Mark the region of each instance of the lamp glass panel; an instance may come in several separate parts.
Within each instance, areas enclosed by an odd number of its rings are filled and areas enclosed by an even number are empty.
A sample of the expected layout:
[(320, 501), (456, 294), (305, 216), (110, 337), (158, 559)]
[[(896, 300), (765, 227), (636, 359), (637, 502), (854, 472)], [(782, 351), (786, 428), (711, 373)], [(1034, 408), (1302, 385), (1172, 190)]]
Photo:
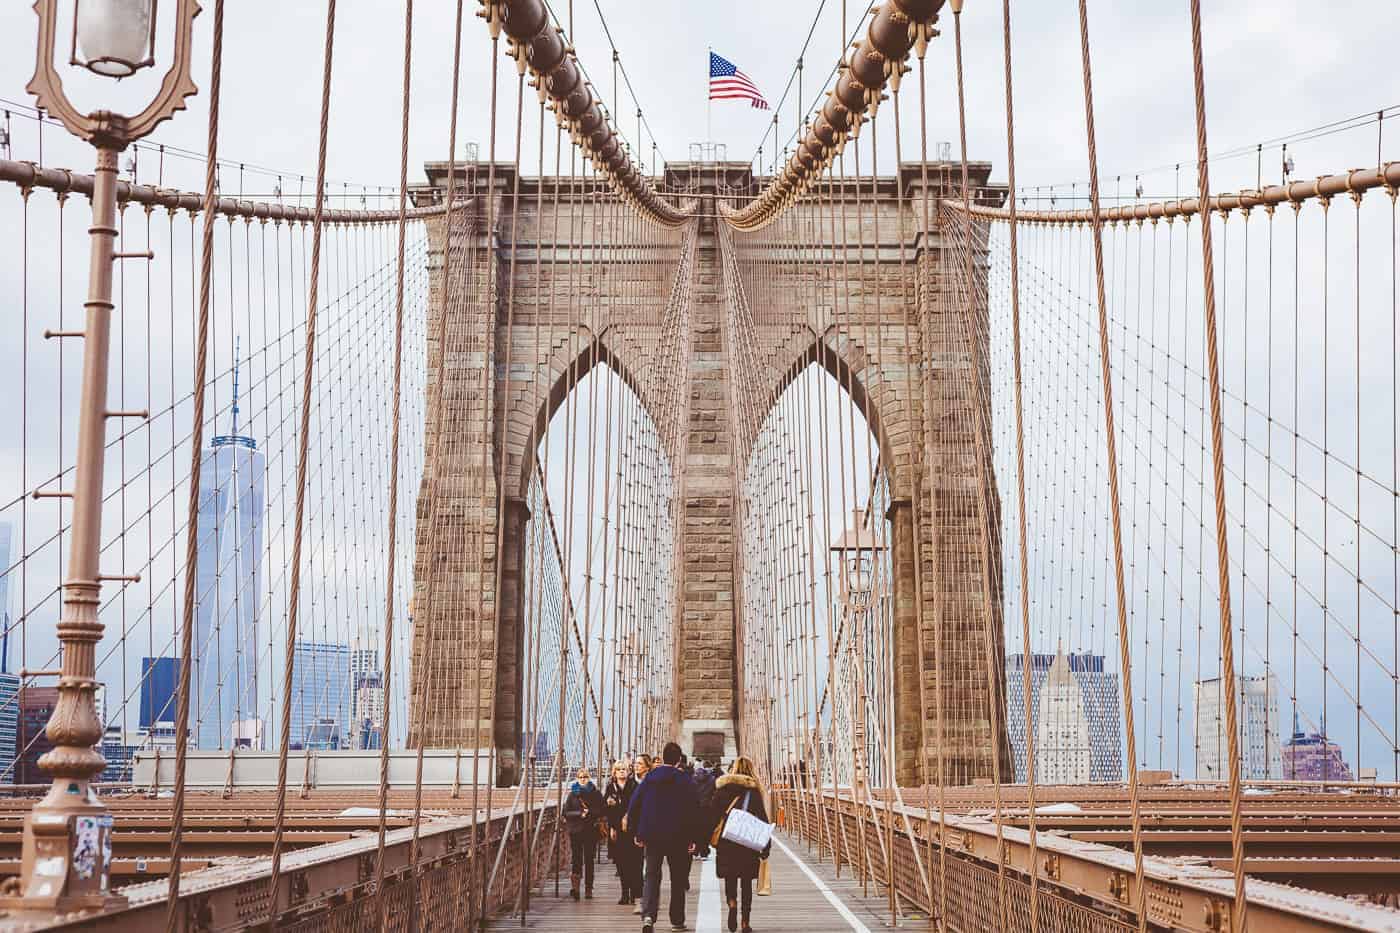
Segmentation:
[(118, 78), (129, 76), (148, 58), (154, 0), (76, 0), (76, 26), (78, 42), (86, 67), (99, 74)]

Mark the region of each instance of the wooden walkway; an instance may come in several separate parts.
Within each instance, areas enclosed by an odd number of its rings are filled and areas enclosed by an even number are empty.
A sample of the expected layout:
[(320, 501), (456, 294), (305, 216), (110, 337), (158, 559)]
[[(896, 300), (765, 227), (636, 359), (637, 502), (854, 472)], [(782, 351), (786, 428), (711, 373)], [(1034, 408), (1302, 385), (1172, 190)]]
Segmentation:
[[(860, 884), (845, 871), (837, 880), (830, 862), (819, 864), (796, 837), (782, 833), (776, 837), (770, 861), (773, 894), (754, 898), (752, 921), (755, 933), (868, 933), (890, 927), (887, 900), (882, 889), (870, 888), (870, 897), (862, 897)], [(489, 928), (498, 931), (517, 929), (579, 933), (622, 933), (641, 930), (641, 918), (630, 907), (615, 904), (620, 892), (611, 864), (599, 864), (594, 900), (574, 902), (567, 896), (568, 876), (561, 878), (561, 898), (554, 898), (552, 882), (546, 883), (543, 895), (532, 898), (530, 911), (522, 928), (518, 915), (498, 918)], [(714, 857), (691, 864), (691, 889), (687, 902), (686, 927), (695, 933), (720, 933), (727, 930), (723, 882), (714, 875)], [(656, 930), (665, 933), (671, 929), (667, 909), (669, 883), (664, 877)], [(917, 930), (927, 928), (923, 917), (901, 917), (900, 927)]]

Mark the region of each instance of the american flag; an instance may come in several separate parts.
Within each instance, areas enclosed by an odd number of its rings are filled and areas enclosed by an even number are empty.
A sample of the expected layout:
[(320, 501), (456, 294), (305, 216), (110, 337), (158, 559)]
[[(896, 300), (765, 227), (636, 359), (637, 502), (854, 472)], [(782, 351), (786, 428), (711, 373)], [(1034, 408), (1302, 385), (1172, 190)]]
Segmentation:
[(720, 56), (710, 52), (710, 100), (738, 99), (751, 101), (752, 108), (766, 110), (771, 108), (750, 78), (741, 71), (731, 62)]

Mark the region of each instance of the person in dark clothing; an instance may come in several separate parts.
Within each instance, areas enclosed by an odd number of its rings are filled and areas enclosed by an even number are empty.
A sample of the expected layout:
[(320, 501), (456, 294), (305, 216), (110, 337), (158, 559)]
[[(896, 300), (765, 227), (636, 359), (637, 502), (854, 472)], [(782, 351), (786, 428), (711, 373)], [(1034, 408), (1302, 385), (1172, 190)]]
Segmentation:
[(633, 905), (641, 893), (641, 869), (642, 853), (635, 847), (633, 834), (627, 830), (625, 818), (628, 806), (638, 783), (630, 775), (631, 768), (626, 760), (619, 760), (613, 764), (612, 778), (608, 782), (604, 791), (605, 812), (609, 828), (608, 855), (616, 866), (621, 885), (620, 905)]
[[(708, 813), (715, 794), (717, 774), (709, 768), (707, 762), (701, 761), (696, 764), (692, 777), (697, 789), (697, 796), (702, 813)], [(703, 860), (705, 855), (698, 856)]]
[(661, 766), (654, 766), (631, 797), (627, 819), (636, 836), (636, 844), (644, 847), (645, 871), (642, 912), (644, 933), (653, 933), (660, 896), (661, 865), (666, 864), (670, 877), (669, 916), (673, 931), (685, 930), (686, 898), (691, 856), (703, 847), (706, 821), (699, 807), (695, 785), (677, 766), (681, 759), (681, 748), (673, 741), (664, 747)]
[(709, 810), (715, 792), (716, 776), (712, 770), (703, 762), (694, 772), (694, 780), (696, 784), (699, 803), (703, 810)]
[[(753, 898), (753, 882), (758, 876), (760, 862), (768, 857), (772, 842), (761, 853), (721, 838), (716, 847), (715, 867), (717, 876), (724, 879), (728, 914), (728, 930), (736, 931), (742, 910), (742, 929), (747, 933), (751, 931), (750, 920)], [(718, 779), (711, 805), (709, 825), (711, 833), (725, 819), (733, 803), (733, 809), (744, 809), (765, 822), (769, 821), (761, 786), (757, 779), (752, 761), (742, 756), (735, 759), (729, 773)]]
[(587, 768), (580, 768), (575, 782), (565, 803), (563, 812), (570, 839), (572, 860), (570, 897), (579, 900), (581, 877), (584, 882), (585, 897), (592, 899), (598, 834), (597, 821), (604, 816), (604, 799), (591, 779), (591, 774)]

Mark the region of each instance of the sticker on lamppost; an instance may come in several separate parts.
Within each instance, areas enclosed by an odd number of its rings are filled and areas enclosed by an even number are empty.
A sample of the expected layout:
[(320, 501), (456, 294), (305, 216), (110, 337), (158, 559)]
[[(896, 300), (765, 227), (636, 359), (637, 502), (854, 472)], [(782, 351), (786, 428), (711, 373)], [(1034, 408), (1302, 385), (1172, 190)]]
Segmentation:
[(75, 819), (75, 839), (73, 857), (73, 867), (79, 877), (85, 880), (93, 876), (99, 848), (101, 844), (99, 819), (95, 816), (80, 816)]
[(103, 813), (97, 817), (99, 824), (103, 856), (102, 860), (103, 872), (101, 886), (105, 891), (109, 886), (113, 844), (113, 816), (109, 813)]

